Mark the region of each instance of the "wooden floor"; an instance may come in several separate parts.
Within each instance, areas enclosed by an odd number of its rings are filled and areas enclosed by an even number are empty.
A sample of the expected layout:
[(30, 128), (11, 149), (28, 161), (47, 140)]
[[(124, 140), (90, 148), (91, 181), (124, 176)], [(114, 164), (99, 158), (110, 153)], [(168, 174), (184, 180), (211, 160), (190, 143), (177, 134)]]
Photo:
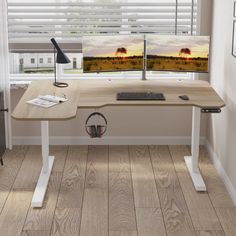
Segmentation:
[(216, 171), (209, 159), (205, 148), (201, 146), (200, 155), (201, 162), (200, 167), (208, 188), (208, 193), (197, 193), (193, 186), (182, 157), (189, 154), (189, 146), (68, 146), (50, 146), (50, 154), (56, 157), (43, 209), (32, 209), (30, 205), (33, 193), (41, 168), (41, 152), (39, 146), (17, 146), (11, 151), (7, 151), (4, 157), (4, 167), (0, 167), (0, 236), (7, 236), (91, 236), (223, 236), (236, 236), (236, 209)]

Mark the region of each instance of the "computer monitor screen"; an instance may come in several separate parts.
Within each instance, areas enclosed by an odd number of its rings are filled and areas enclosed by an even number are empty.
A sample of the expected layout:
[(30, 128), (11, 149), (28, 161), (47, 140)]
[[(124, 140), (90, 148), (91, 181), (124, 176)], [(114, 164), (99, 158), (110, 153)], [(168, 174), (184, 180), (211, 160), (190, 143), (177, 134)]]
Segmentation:
[(165, 71), (188, 72), (208, 72), (209, 45), (210, 40), (208, 36), (187, 36), (165, 35), (147, 35), (147, 70), (158, 71)]
[(122, 71), (143, 70), (143, 59), (144, 43), (144, 39), (142, 35), (113, 35), (111, 36), (87, 36), (83, 37), (83, 71), (87, 73), (90, 72), (105, 72)]

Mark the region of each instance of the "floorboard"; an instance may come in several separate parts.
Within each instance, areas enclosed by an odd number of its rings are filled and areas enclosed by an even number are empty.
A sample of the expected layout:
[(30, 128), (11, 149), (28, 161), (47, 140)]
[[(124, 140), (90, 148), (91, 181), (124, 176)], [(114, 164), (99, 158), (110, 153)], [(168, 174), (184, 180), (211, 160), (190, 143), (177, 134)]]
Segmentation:
[(103, 188), (108, 189), (108, 146), (89, 146), (88, 155), (87, 165), (86, 176), (85, 188)]
[(87, 163), (88, 147), (86, 146), (73, 146), (69, 147), (67, 158), (64, 170), (63, 175), (57, 206), (59, 208), (82, 208), (82, 201), (85, 181), (86, 163)]
[(129, 147), (129, 151), (131, 166), (131, 170), (133, 185), (134, 196), (135, 202), (135, 207), (160, 207), (160, 204), (158, 196), (152, 167), (150, 159), (149, 150), (147, 146), (131, 146)]
[(197, 236), (225, 236), (223, 229), (222, 231), (198, 231), (196, 232)]
[(129, 172), (110, 172), (109, 175), (109, 230), (112, 231), (122, 230), (123, 231), (136, 231), (136, 226), (134, 206), (133, 192), (132, 189), (131, 177)]
[(119, 146), (109, 146), (109, 171), (112, 172), (130, 172), (130, 165), (129, 154), (129, 150), (128, 146), (121, 146), (117, 145)]
[(86, 173), (85, 188), (84, 192), (80, 231), (80, 236), (108, 236), (108, 200), (108, 146), (89, 146), (88, 155), (87, 168)]
[(22, 231), (27, 214), (31, 202), (32, 196), (32, 192), (30, 191), (16, 190), (11, 192), (9, 195), (3, 210), (0, 216), (0, 231), (1, 235), (6, 236), (20, 236)]
[(158, 192), (160, 199), (161, 206), (163, 213), (167, 234), (169, 236), (194, 236), (195, 234), (192, 223), (185, 200), (179, 182), (169, 151), (168, 146), (150, 146), (149, 148), (155, 176), (157, 187)]
[(137, 236), (137, 232), (135, 231), (110, 231), (109, 236)]
[(79, 234), (80, 225), (81, 215), (81, 209), (79, 208), (57, 208), (56, 211), (55, 215), (51, 232), (51, 236), (78, 236)]
[(61, 186), (59, 194), (58, 199), (57, 205), (53, 222), (52, 231), (51, 235), (56, 236), (61, 236), (65, 235), (78, 236), (80, 229), (81, 214), (83, 195), (84, 191), (85, 177), (87, 158), (88, 150), (88, 146), (70, 146), (68, 152), (67, 158), (64, 170)]
[(131, 175), (130, 170), (129, 159), (128, 146), (110, 146), (109, 149), (109, 231), (121, 231), (128, 232), (137, 230), (136, 225), (135, 212), (134, 199), (132, 185)]
[(47, 231), (43, 230), (45, 231), (22, 231), (21, 236), (50, 236), (50, 231)]
[(39, 175), (41, 170), (42, 164), (41, 147), (39, 146), (30, 146), (28, 151), (22, 164), (16, 179), (13, 186), (14, 189), (18, 189), (29, 190), (33, 191), (35, 189)]
[(216, 211), (222, 225), (224, 231), (226, 235), (227, 236), (235, 236), (236, 234), (236, 207), (232, 207), (234, 208), (216, 208)]
[(0, 214), (1, 212), (15, 180), (23, 161), (28, 150), (28, 146), (17, 146), (12, 150), (7, 150), (4, 155), (3, 157), (4, 161), (4, 166), (0, 166)]
[(108, 189), (103, 189), (105, 188), (100, 189), (88, 188), (89, 189), (85, 189), (83, 206), (81, 223), (80, 236), (108, 236)]
[(137, 223), (138, 233), (139, 236), (166, 236), (166, 233), (164, 224), (162, 216), (162, 213), (160, 208), (136, 208)]

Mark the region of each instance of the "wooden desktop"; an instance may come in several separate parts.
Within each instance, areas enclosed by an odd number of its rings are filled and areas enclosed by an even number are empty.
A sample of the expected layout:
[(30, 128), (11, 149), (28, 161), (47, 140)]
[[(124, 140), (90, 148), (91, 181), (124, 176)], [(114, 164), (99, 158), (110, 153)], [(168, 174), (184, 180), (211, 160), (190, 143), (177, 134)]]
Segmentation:
[[(65, 88), (58, 88), (53, 86), (53, 82), (50, 80), (36, 81), (32, 82), (18, 103), (12, 114), (13, 118), (19, 120), (34, 120), (41, 121), (42, 150), (43, 164), (41, 173), (34, 194), (32, 201), (32, 207), (42, 207), (42, 206), (54, 160), (54, 157), (49, 156), (49, 144), (48, 121), (68, 120), (77, 116), (77, 109), (88, 108), (100, 108), (106, 106), (189, 106), (193, 107), (191, 157), (185, 157), (185, 161), (192, 179), (194, 186), (197, 191), (206, 191), (206, 187), (198, 167), (200, 128), (200, 117), (202, 108), (221, 108), (225, 106), (224, 102), (210, 85), (207, 81), (193, 80), (171, 80), (166, 80), (76, 80), (68, 80), (69, 87)], [(166, 101), (116, 101), (116, 94), (119, 92), (163, 92), (166, 98)], [(31, 105), (26, 103), (27, 101), (37, 97), (39, 95), (47, 95), (47, 94), (59, 96), (65, 95), (68, 99), (68, 101), (47, 109)], [(190, 100), (181, 100), (178, 95), (187, 95)]]

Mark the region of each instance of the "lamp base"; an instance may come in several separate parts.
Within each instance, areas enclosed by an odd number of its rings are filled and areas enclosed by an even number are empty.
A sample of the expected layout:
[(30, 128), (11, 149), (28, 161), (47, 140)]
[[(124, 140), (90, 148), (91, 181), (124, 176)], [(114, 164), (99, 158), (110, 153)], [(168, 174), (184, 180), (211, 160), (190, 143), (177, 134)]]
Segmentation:
[(64, 82), (54, 82), (53, 85), (57, 87), (63, 88), (68, 87), (68, 84)]

